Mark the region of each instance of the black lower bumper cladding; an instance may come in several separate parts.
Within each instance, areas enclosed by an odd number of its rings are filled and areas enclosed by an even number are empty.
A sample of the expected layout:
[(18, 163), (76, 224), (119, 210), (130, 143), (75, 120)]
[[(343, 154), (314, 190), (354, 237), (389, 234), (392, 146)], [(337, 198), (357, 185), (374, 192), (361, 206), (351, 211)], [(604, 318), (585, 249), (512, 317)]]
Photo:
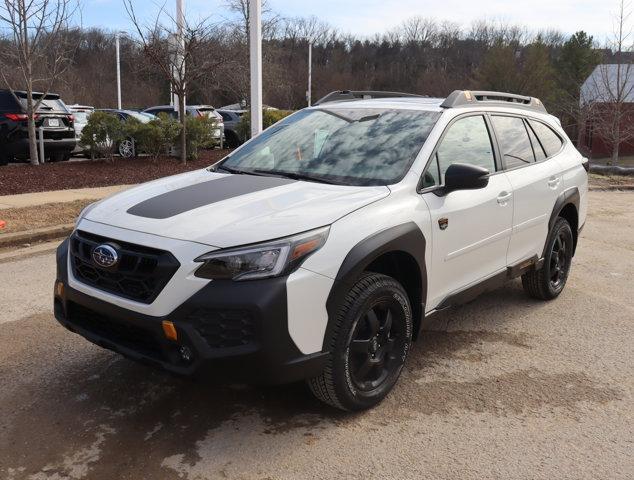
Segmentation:
[[(286, 383), (316, 376), (323, 370), (327, 353), (302, 354), (291, 339), (288, 330), (285, 277), (241, 282), (214, 280), (164, 317), (153, 317), (125, 309), (70, 288), (67, 269), (68, 243), (66, 239), (57, 250), (57, 281), (64, 285), (63, 294), (55, 297), (55, 316), (62, 325), (92, 342), (138, 361), (154, 365), (178, 374), (211, 377), (225, 381), (240, 381), (259, 384), (273, 384)], [(163, 331), (163, 320), (174, 323), (178, 334), (177, 341), (167, 339)]]

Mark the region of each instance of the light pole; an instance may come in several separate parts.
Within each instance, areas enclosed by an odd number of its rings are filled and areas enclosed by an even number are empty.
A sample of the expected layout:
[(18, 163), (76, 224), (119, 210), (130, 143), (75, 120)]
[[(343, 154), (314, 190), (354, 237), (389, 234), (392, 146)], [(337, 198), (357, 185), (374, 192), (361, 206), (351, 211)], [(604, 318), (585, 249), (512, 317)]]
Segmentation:
[[(178, 80), (181, 85), (184, 81), (185, 69), (184, 48), (185, 50), (184, 28), (185, 24), (184, 7), (185, 0), (176, 0), (176, 18), (177, 30), (174, 60), (172, 67), (173, 76), (178, 75)], [(173, 105), (175, 111), (180, 112), (179, 103), (182, 99), (184, 110), (186, 107), (186, 99), (184, 93), (181, 99), (172, 93)], [(172, 85), (170, 81), (170, 87), (172, 91)]]
[(117, 89), (117, 107), (120, 111), (122, 109), (121, 88), (121, 83), (120, 60), (120, 33), (122, 32), (117, 32), (115, 36), (116, 60), (116, 67)]
[(309, 108), (311, 106), (312, 92), (312, 41), (309, 40), (308, 61), (308, 81), (307, 98), (307, 102)]
[(262, 116), (262, 41), (261, 14), (261, 0), (249, 0), (250, 34), (250, 82), (251, 86), (250, 90), (251, 96), (251, 137), (253, 138), (261, 133), (263, 125)]

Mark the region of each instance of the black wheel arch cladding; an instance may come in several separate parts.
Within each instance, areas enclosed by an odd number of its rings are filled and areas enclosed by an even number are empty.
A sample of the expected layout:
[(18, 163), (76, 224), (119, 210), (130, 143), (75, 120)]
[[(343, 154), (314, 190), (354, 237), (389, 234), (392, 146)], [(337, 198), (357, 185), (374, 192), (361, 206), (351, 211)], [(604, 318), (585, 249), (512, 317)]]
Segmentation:
[[(408, 222), (376, 233), (359, 242), (349, 251), (340, 267), (329, 295), (326, 304), (329, 319), (323, 342), (323, 350), (326, 350), (333, 331), (337, 310), (343, 299), (364, 271), (375, 271), (372, 266), (381, 264), (383, 259), (388, 260), (382, 265), (394, 268), (401, 273), (401, 278), (408, 278), (406, 282), (400, 280), (410, 300), (415, 328), (414, 333), (414, 339), (422, 321), (427, 294), (427, 277), (425, 260), (426, 242), (424, 235), (416, 223)], [(390, 271), (380, 267), (378, 272), (393, 276)], [(404, 264), (397, 262), (406, 258), (408, 262)]]
[[(564, 218), (569, 222), (573, 235), (573, 255), (575, 253), (578, 239), (579, 221), (580, 193), (577, 187), (572, 187), (562, 192), (555, 201), (555, 204), (551, 213), (548, 225), (548, 231), (551, 231), (558, 217), (562, 216)], [(546, 241), (542, 254), (542, 258), (545, 258), (547, 246), (548, 246)], [(574, 213), (572, 212), (571, 208), (574, 208)]]

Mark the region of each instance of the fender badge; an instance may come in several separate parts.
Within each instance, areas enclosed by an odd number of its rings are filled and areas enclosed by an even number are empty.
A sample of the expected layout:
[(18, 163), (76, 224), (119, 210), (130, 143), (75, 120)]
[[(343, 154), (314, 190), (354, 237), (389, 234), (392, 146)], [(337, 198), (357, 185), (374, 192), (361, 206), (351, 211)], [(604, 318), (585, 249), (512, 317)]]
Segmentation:
[(438, 220), (439, 228), (442, 230), (446, 230), (448, 226), (448, 219), (444, 217)]

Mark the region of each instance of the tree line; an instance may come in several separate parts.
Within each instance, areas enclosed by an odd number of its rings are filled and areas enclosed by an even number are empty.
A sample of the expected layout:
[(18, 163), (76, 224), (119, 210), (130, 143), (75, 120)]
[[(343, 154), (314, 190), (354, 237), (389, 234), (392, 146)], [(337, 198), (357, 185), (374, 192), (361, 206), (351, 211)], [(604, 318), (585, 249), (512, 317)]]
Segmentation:
[[(313, 101), (333, 90), (390, 90), (442, 97), (455, 89), (496, 90), (536, 96), (542, 100), (550, 112), (558, 116), (574, 141), (579, 137), (583, 114), (580, 110), (579, 94), (580, 86), (598, 64), (622, 61), (625, 52), (631, 64), (633, 53), (600, 48), (591, 34), (581, 31), (568, 36), (555, 30), (534, 32), (526, 27), (485, 20), (476, 21), (467, 27), (451, 22), (422, 17), (412, 17), (391, 30), (366, 38), (346, 34), (317, 18), (288, 18), (270, 10), (264, 1), (263, 56), (264, 103), (283, 109), (297, 109), (306, 106), (308, 44), (313, 46)], [(193, 47), (186, 53), (190, 76), (187, 82), (187, 104), (203, 103), (218, 106), (249, 100), (248, 0), (227, 0), (226, 6), (235, 13), (233, 20), (206, 19), (188, 30)], [(52, 86), (67, 102), (109, 107), (116, 105), (115, 33), (95, 28), (68, 28), (59, 34), (68, 49), (68, 65)], [(156, 59), (169, 53), (169, 39), (174, 30), (164, 12), (158, 10), (156, 20), (144, 28), (135, 22), (137, 28), (121, 38), (123, 107), (140, 108), (168, 102), (171, 82), (165, 75), (166, 65)], [(20, 84), (19, 71), (3, 67), (8, 83)], [(6, 36), (0, 40), (0, 51), (9, 51), (15, 47), (13, 38)], [(10, 62), (9, 56), (3, 55), (3, 63)], [(125, 0), (131, 8), (134, 2)]]

